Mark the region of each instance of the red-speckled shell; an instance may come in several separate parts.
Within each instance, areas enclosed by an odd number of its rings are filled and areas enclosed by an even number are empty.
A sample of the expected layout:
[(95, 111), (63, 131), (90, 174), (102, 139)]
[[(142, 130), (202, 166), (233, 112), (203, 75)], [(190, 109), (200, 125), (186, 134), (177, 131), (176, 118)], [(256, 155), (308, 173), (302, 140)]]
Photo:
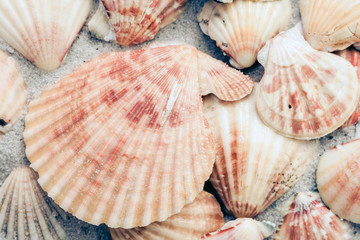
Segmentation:
[(38, 67), (45, 70), (53, 70), (59, 67), (72, 43), (76, 38), (78, 33), (84, 24), (92, 8), (92, 0), (0, 0), (0, 14), (1, 18), (0, 25), (0, 38), (4, 39), (6, 42), (22, 54), (27, 59)]
[(324, 154), (320, 159), (317, 171), (317, 184), (321, 197), (324, 202), (334, 213), (343, 218), (356, 223), (360, 223), (360, 145), (360, 139), (335, 147)]
[(210, 194), (202, 191), (193, 202), (185, 206), (179, 213), (172, 216), (163, 222), (155, 222), (145, 227), (141, 227), (132, 229), (109, 229), (113, 240), (176, 240), (180, 239), (189, 240), (197, 240), (206, 233), (216, 230), (221, 227), (224, 223), (223, 215), (220, 209), (220, 206), (214, 197)]
[[(199, 72), (206, 71), (198, 62), (205, 60), (199, 58), (197, 49), (189, 46), (166, 46), (135, 51), (104, 54), (81, 66), (56, 84), (45, 89), (40, 97), (30, 103), (24, 135), (27, 157), (39, 174), (39, 183), (60, 206), (77, 217), (93, 224), (105, 223), (112, 228), (129, 228), (147, 225), (155, 221), (162, 221), (181, 210), (185, 204), (191, 203), (202, 189), (212, 170), (214, 159), (214, 147), (212, 135), (203, 113), (199, 82), (205, 80), (199, 78)], [(241, 92), (242, 81), (252, 81), (240, 74), (232, 75), (238, 79), (212, 79), (213, 82), (220, 81), (234, 82), (233, 87)], [(237, 100), (240, 93), (236, 93), (232, 100)], [(227, 71), (239, 72), (227, 67)], [(250, 87), (243, 92), (252, 91)]]
[(263, 121), (284, 136), (301, 139), (312, 139), (322, 137), (340, 127), (351, 115), (357, 106), (360, 95), (360, 87), (355, 68), (346, 60), (336, 55), (315, 50), (305, 41), (301, 33), (300, 25), (280, 34), (268, 42), (258, 55), (258, 59), (265, 68), (265, 72), (257, 92), (257, 111)]
[(351, 236), (351, 231), (347, 223), (343, 221), (321, 203), (318, 201), (318, 194), (309, 192), (305, 192), (303, 193), (299, 193), (294, 196), (287, 210), (282, 224), (274, 236), (274, 240), (348, 240), (353, 239)]

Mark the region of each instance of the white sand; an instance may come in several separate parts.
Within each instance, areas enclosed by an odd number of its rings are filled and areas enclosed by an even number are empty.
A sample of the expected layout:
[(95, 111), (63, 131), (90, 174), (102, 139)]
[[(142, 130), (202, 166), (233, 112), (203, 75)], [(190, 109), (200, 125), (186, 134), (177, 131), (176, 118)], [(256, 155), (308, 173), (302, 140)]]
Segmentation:
[[(91, 38), (86, 25), (82, 30), (68, 53), (67, 57), (60, 68), (53, 72), (45, 72), (37, 68), (25, 59), (19, 53), (15, 51), (4, 42), (0, 40), (0, 49), (5, 50), (16, 59), (29, 88), (30, 101), (36, 97), (41, 93), (41, 89), (58, 81), (65, 75), (84, 62), (97, 56), (102, 53), (112, 51), (121, 51), (125, 49), (115, 44), (104, 42)], [(159, 32), (155, 40), (133, 48), (137, 49), (146, 46), (155, 42), (181, 42), (190, 44), (207, 53), (221, 60), (227, 61), (220, 51), (216, 46), (215, 43), (202, 33), (196, 20), (196, 16), (206, 0), (193, 0), (191, 4), (182, 17), (174, 23)], [(25, 146), (23, 140), (22, 133), (24, 129), (24, 113), (20, 121), (18, 121), (13, 130), (4, 136), (0, 137), (0, 160), (2, 164), (0, 166), (0, 185), (5, 179), (14, 168), (22, 164), (30, 165), (25, 155)], [(316, 190), (315, 173), (318, 159), (316, 159), (307, 173), (295, 187), (256, 218), (262, 220), (267, 220), (279, 225), (281, 221), (281, 215), (280, 210), (286, 200), (296, 192), (301, 191)], [(94, 226), (83, 222), (68, 214), (68, 219), (62, 222), (68, 234), (70, 239), (110, 239), (110, 236), (105, 226)], [(322, 144), (322, 152), (329, 148), (352, 139), (355, 135), (355, 126), (344, 130), (339, 130), (329, 136), (325, 137), (320, 140)], [(248, 74), (256, 81), (260, 80), (264, 69), (257, 63), (255, 66), (244, 71), (247, 75)], [(292, 0), (293, 4), (293, 10), (292, 25), (299, 21), (298, 0)], [(355, 233), (360, 230), (360, 226), (356, 225), (352, 225)], [(358, 233), (354, 239), (360, 239), (360, 233)], [(360, 138), (360, 126), (357, 132)]]

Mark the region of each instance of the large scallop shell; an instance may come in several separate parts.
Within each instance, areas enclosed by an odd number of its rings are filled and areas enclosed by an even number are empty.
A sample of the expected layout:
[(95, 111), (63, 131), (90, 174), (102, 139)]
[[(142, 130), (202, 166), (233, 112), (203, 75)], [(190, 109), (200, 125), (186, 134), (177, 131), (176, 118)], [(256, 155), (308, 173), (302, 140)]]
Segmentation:
[(223, 4), (210, 1), (206, 3), (198, 18), (202, 31), (216, 41), (218, 47), (220, 47), (224, 53), (230, 56), (230, 64), (237, 68), (244, 68), (249, 67), (255, 63), (259, 51), (263, 46), (267, 40), (271, 38), (281, 31), (286, 29), (290, 19), (291, 13), (291, 9), (290, 0), (283, 0), (267, 2), (262, 2), (237, 0), (232, 3)]
[(41, 69), (49, 70), (53, 70), (59, 67), (72, 43), (89, 15), (92, 8), (92, 0), (32, 0), (0, 0), (0, 37), (27, 58), (31, 62)]
[(142, 1), (132, 0), (102, 0), (94, 18), (93, 17), (89, 23), (89, 30), (97, 37), (106, 41), (115, 41), (119, 44), (124, 46), (135, 45), (153, 39), (159, 30), (176, 20), (183, 12), (187, 6), (189, 0), (146, 0)]
[(19, 118), (24, 107), (27, 101), (27, 86), (16, 65), (15, 60), (10, 57), (6, 54), (0, 50), (0, 90), (0, 104), (1, 102), (0, 111), (0, 135), (7, 132), (11, 130), (13, 126)]
[(312, 139), (321, 137), (333, 131), (339, 127), (347, 120), (357, 107), (360, 94), (360, 87), (355, 68), (346, 60), (336, 55), (315, 50), (305, 41), (301, 33), (300, 24), (292, 29), (282, 33), (267, 42), (266, 46), (260, 51), (258, 58), (260, 62), (266, 69), (257, 92), (257, 110), (262, 120), (282, 135), (300, 139)]
[(300, 0), (300, 8), (303, 28), (305, 37), (312, 47), (316, 49), (330, 52), (338, 50), (342, 50), (353, 44), (353, 43), (360, 42), (360, 0)]
[(318, 194), (310, 192), (302, 192), (304, 193), (299, 193), (294, 196), (287, 210), (282, 224), (274, 236), (274, 240), (347, 240), (352, 239), (350, 229), (347, 223), (343, 221), (335, 215), (318, 200)]
[(22, 166), (14, 170), (8, 177), (3, 184), (0, 189), (0, 239), (41, 239), (45, 240), (58, 239), (66, 239), (66, 233), (58, 222), (53, 211), (44, 199), (44, 195), (40, 187), (37, 182), (37, 177), (35, 172), (28, 167)]
[[(155, 221), (163, 221), (170, 216), (179, 212), (185, 204), (191, 203), (202, 189), (212, 170), (215, 155), (212, 134), (204, 116), (199, 84), (199, 73), (206, 70), (197, 63), (206, 60), (198, 57), (198, 52), (195, 48), (183, 45), (152, 48), (135, 51), (104, 54), (81, 66), (58, 83), (45, 89), (40, 97), (30, 103), (24, 135), (27, 156), (33, 167), (40, 174), (39, 183), (60, 206), (77, 217), (93, 224), (105, 223), (112, 228), (129, 228), (147, 225)], [(238, 80), (223, 78), (211, 80), (233, 82), (233, 88), (243, 92), (251, 92), (251, 87), (241, 91), (242, 81), (248, 81), (252, 87), (251, 80), (240, 75), (234, 75)], [(233, 91), (222, 91), (229, 100)], [(233, 100), (239, 99), (237, 92)], [(227, 67), (227, 71), (237, 71)]]
[(262, 240), (268, 237), (272, 234), (274, 228), (270, 223), (264, 222), (259, 222), (253, 219), (249, 218), (241, 218), (233, 221), (227, 222), (222, 228), (215, 232), (209, 233), (203, 236), (202, 239), (219, 240)]
[(304, 173), (309, 163), (314, 159), (318, 146), (317, 142), (302, 141), (290, 139), (277, 134), (270, 128), (264, 125), (256, 113), (255, 100), (255, 93), (240, 101), (228, 103), (219, 100), (213, 96), (206, 97), (204, 101), (205, 113), (214, 135), (216, 148), (216, 159), (213, 172), (210, 178), (211, 182), (223, 201), (227, 209), (236, 217), (253, 217), (261, 212), (290, 189)]
[(360, 174), (359, 176), (360, 168), (360, 139), (351, 142), (334, 148), (325, 153), (320, 159), (317, 171), (317, 184), (321, 197), (324, 202), (334, 213), (343, 218), (356, 223), (360, 223)]
[(214, 197), (210, 193), (202, 191), (193, 202), (187, 205), (177, 214), (172, 216), (163, 222), (155, 222), (145, 227), (141, 227), (132, 229), (123, 229), (119, 228), (115, 229), (109, 229), (113, 240), (155, 240), (176, 240), (180, 239), (193, 240), (197, 240), (206, 233), (216, 230), (221, 227), (224, 223), (223, 215), (220, 209), (220, 206)]

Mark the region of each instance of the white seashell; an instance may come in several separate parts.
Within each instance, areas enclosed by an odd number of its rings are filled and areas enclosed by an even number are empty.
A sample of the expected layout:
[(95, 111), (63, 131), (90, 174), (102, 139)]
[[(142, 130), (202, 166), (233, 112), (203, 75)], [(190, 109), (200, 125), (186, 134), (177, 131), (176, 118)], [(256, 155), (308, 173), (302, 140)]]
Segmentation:
[(271, 38), (281, 31), (286, 29), (290, 19), (291, 13), (291, 6), (289, 0), (270, 1), (271, 2), (237, 0), (232, 3), (226, 4), (217, 3), (213, 1), (209, 1), (205, 4), (203, 9), (198, 16), (198, 20), (202, 31), (213, 39), (226, 55), (230, 56), (230, 64), (239, 69), (252, 66), (256, 60), (258, 52), (263, 46), (267, 40)]
[(321, 203), (320, 204), (318, 194), (310, 192), (306, 192), (302, 193), (298, 193), (295, 195), (287, 208), (284, 219), (282, 224), (274, 236), (274, 240), (347, 240), (353, 239), (351, 236), (351, 232), (348, 224), (340, 219)]
[(264, 210), (296, 184), (296, 183), (306, 171), (308, 165), (314, 158), (318, 148), (318, 143), (314, 142), (295, 140), (287, 138), (277, 134), (270, 128), (264, 125), (256, 113), (255, 100), (255, 93), (240, 101), (228, 103), (219, 100), (213, 96), (206, 97), (204, 101), (205, 113), (215, 138), (216, 154), (216, 158), (213, 172), (210, 178), (212, 184), (223, 201), (227, 209), (236, 217), (252, 217), (260, 213)]
[(359, 28), (360, 20), (359, 16), (360, 14), (360, 0), (300, 0), (300, 8), (303, 28), (304, 30), (304, 35), (307, 41), (316, 49), (330, 52), (338, 50), (342, 50), (348, 47), (354, 43), (360, 42), (360, 26)]
[(59, 1), (39, 0), (2, 0), (0, 3), (0, 38), (4, 39), (6, 42), (18, 51), (31, 62), (41, 69), (49, 70), (53, 70), (59, 67), (72, 43), (89, 15), (92, 8), (92, 0), (63, 0)]
[(298, 26), (282, 33), (267, 42), (266, 46), (260, 51), (258, 58), (260, 62), (265, 68), (265, 73), (260, 83), (257, 93), (257, 111), (263, 121), (284, 136), (301, 139), (312, 139), (321, 137), (333, 131), (342, 125), (350, 116), (357, 106), (360, 95), (360, 87), (355, 68), (347, 61), (336, 55), (315, 50), (304, 40)]
[(214, 197), (209, 193), (202, 191), (193, 202), (185, 206), (179, 213), (172, 216), (163, 222), (155, 222), (145, 227), (141, 227), (132, 229), (109, 229), (113, 240), (124, 240), (128, 239), (135, 240), (175, 240), (179, 239), (190, 240), (198, 240), (203, 235), (208, 232), (214, 231), (221, 227), (224, 223), (223, 215), (220, 209), (220, 206)]
[(1, 104), (0, 111), (0, 135), (5, 133), (11, 130), (14, 125), (19, 118), (22, 112), (27, 101), (27, 86), (16, 65), (15, 60), (10, 57), (5, 53), (0, 50), (0, 90), (0, 100)]
[(204, 235), (201, 239), (220, 240), (262, 240), (270, 236), (273, 232), (274, 227), (272, 224), (265, 222), (259, 222), (250, 218), (241, 218), (233, 221), (227, 222), (222, 228), (215, 232)]
[(360, 168), (360, 139), (344, 144), (338, 147), (333, 148), (324, 154), (320, 159), (317, 171), (317, 185), (322, 199), (327, 206), (336, 214), (342, 218), (356, 223), (360, 223), (360, 178), (359, 174)]
[(29, 239), (33, 240), (41, 239), (45, 240), (58, 239), (67, 239), (65, 232), (55, 217), (56, 213), (47, 203), (44, 198), (44, 195), (37, 182), (37, 177), (35, 172), (28, 167), (22, 166), (14, 170), (8, 177), (0, 188), (0, 239)]
[[(134, 51), (104, 54), (86, 63), (64, 78), (59, 83), (45, 89), (40, 97), (30, 103), (24, 135), (27, 157), (39, 174), (39, 183), (60, 206), (82, 220), (95, 224), (105, 223), (110, 227), (130, 228), (147, 225), (155, 221), (162, 221), (179, 212), (186, 204), (191, 203), (202, 189), (212, 170), (215, 155), (212, 134), (204, 116), (199, 84), (208, 76), (218, 76), (220, 79), (212, 79), (210, 86), (230, 86), (237, 91), (227, 91), (214, 87), (216, 95), (217, 90), (227, 99), (236, 100), (250, 92), (253, 84), (249, 78), (239, 74), (211, 75), (204, 66), (208, 58), (199, 58), (197, 49), (182, 45), (143, 49)], [(219, 62), (219, 69), (239, 73), (235, 70), (224, 66)], [(226, 78), (231, 75), (238, 80)], [(225, 82), (216, 84), (216, 80)], [(212, 91), (202, 89), (207, 93)]]

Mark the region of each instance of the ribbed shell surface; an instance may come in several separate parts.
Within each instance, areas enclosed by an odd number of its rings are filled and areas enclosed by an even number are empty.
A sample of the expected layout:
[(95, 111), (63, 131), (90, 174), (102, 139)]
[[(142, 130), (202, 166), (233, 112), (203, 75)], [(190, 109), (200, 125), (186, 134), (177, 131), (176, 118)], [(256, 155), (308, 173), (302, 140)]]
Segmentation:
[(259, 61), (266, 68), (257, 93), (257, 111), (263, 121), (284, 136), (301, 139), (312, 139), (322, 137), (340, 127), (351, 115), (357, 107), (360, 95), (360, 87), (355, 68), (346, 60), (336, 55), (315, 50), (305, 41), (301, 33), (301, 29), (299, 25), (292, 29), (279, 34), (273, 39), (268, 41), (266, 45), (260, 52), (258, 56)]
[(42, 0), (2, 0), (0, 3), (0, 38), (4, 39), (6, 42), (18, 51), (31, 62), (41, 69), (49, 70), (53, 70), (59, 67), (72, 43), (85, 22), (92, 8), (92, 0), (61, 0), (56, 1)]
[(55, 217), (57, 215), (44, 199), (44, 195), (40, 187), (37, 182), (37, 177), (35, 172), (28, 167), (22, 166), (14, 170), (8, 177), (2, 185), (0, 189), (0, 239), (39, 240), (67, 239), (65, 232)]
[(113, 240), (178, 240), (182, 239), (187, 240), (197, 240), (206, 233), (216, 230), (221, 227), (224, 223), (223, 215), (220, 209), (220, 206), (214, 197), (210, 194), (203, 191), (196, 198), (193, 202), (185, 206), (179, 213), (172, 216), (163, 222), (155, 222), (145, 227), (141, 227), (132, 229), (109, 229)]
[(218, 100), (215, 96), (210, 96), (204, 99), (205, 113), (214, 135), (216, 148), (216, 159), (212, 175), (210, 179), (212, 184), (220, 196), (228, 210), (236, 217), (252, 217), (260, 213), (276, 200), (289, 190), (299, 179), (304, 173), (309, 163), (315, 158), (318, 147), (317, 142), (303, 141), (290, 139), (277, 134), (270, 128), (264, 125), (256, 113), (255, 100), (255, 93), (240, 101), (228, 103)]
[(21, 113), (24, 108), (27, 101), (27, 86), (24, 80), (17, 67), (15, 60), (10, 57), (2, 51), (0, 51), (0, 103), (0, 135), (1, 135), (11, 130), (13, 126), (20, 117)]

